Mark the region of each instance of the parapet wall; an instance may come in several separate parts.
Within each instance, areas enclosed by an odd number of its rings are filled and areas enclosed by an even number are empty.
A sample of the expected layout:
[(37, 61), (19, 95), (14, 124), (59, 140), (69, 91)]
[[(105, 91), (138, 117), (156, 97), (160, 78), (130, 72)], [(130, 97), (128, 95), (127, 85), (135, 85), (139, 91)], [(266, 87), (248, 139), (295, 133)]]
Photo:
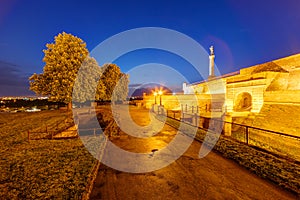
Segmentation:
[(267, 103), (274, 104), (281, 103), (288, 104), (300, 104), (300, 90), (288, 90), (284, 91), (268, 91), (264, 93), (264, 102)]
[[(185, 94), (181, 94), (177, 95), (163, 95), (161, 96), (162, 104), (165, 108), (166, 109), (181, 109), (181, 105), (196, 106), (194, 107), (198, 106), (203, 108), (207, 106), (208, 104), (211, 108), (212, 103), (214, 107), (220, 107), (224, 104), (225, 97), (224, 95), (220, 95), (200, 94), (195, 95), (189, 94), (191, 95)], [(144, 107), (149, 108), (151, 108), (154, 103), (155, 105), (155, 97), (152, 95), (148, 95), (143, 97), (143, 103)], [(160, 96), (156, 96), (156, 104), (160, 104)]]
[(289, 56), (284, 58), (278, 59), (273, 61), (274, 63), (280, 66), (286, 70), (289, 71), (296, 67), (300, 67), (300, 54), (296, 54), (296, 55)]
[[(295, 54), (297, 55), (293, 55), (286, 57), (271, 61), (273, 63), (280, 66), (281, 67), (286, 70), (289, 71), (293, 70), (295, 68), (300, 67), (300, 54)], [(251, 74), (259, 65), (263, 65), (262, 64), (258, 64), (250, 67), (243, 68), (240, 70), (240, 74), (243, 75)], [(262, 63), (265, 64), (267, 63)]]

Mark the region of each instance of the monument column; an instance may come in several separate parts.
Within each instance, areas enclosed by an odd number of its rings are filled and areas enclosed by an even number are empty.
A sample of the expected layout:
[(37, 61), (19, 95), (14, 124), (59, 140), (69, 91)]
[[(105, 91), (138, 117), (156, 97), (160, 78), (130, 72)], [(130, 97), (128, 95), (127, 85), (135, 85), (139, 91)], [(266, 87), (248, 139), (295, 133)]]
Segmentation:
[(215, 57), (214, 52), (214, 48), (212, 45), (210, 48), (209, 63), (209, 75), (208, 79), (211, 79), (215, 77), (214, 70), (214, 61)]

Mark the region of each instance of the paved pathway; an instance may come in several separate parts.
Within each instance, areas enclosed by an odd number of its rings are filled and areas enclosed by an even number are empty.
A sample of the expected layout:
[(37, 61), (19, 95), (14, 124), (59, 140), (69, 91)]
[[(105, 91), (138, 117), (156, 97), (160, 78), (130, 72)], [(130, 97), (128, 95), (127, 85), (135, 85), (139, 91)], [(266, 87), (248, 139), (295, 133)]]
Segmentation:
[[(148, 200), (170, 199), (174, 200), (189, 199), (270, 199), (296, 199), (296, 197), (269, 182), (258, 177), (232, 161), (226, 159), (214, 152), (209, 153), (205, 158), (199, 160), (198, 155), (201, 143), (194, 141), (187, 151), (177, 160), (168, 166), (162, 169), (148, 173), (142, 173), (136, 174), (121, 172), (108, 167), (104, 165), (101, 165), (91, 194), (90, 199), (118, 199), (122, 200), (139, 199)], [(161, 149), (173, 139), (176, 132), (172, 127), (166, 125), (158, 134), (148, 139), (134, 137), (126, 135), (113, 139), (114, 144), (126, 150), (134, 152), (147, 152), (151, 153), (151, 150), (155, 148)], [(135, 122), (145, 125), (149, 122), (148, 111), (132, 108), (131, 115)]]

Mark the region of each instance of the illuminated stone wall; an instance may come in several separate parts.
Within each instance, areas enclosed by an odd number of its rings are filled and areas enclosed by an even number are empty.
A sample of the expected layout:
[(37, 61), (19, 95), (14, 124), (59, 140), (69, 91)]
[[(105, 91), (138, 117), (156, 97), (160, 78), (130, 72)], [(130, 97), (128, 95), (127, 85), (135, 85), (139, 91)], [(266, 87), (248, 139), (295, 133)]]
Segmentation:
[(231, 77), (227, 78), (226, 91), (226, 102), (227, 112), (235, 112), (234, 108), (236, 103), (238, 103), (238, 99), (237, 97), (242, 93), (248, 93), (251, 95), (252, 101), (252, 108), (250, 111), (254, 113), (258, 113), (260, 110), (264, 102), (264, 94), (266, 90), (272, 82), (275, 77), (280, 73), (278, 72), (262, 72), (260, 73), (255, 74), (251, 74), (245, 75), (247, 74), (238, 75)]
[(283, 58), (272, 61), (288, 71), (292, 71), (291, 70), (300, 66), (300, 54), (295, 54), (297, 55), (294, 55)]
[[(176, 95), (162, 95), (162, 103), (166, 109), (179, 109), (181, 104), (190, 106), (194, 106), (198, 105), (203, 107), (217, 102), (218, 107), (224, 107), (228, 113), (235, 112), (240, 112), (234, 109), (240, 103), (241, 94), (250, 95), (251, 97), (251, 109), (246, 111), (253, 113), (259, 113), (264, 103), (300, 103), (300, 54), (298, 54), (243, 69), (240, 70), (239, 74), (227, 76), (197, 83), (191, 84), (183, 83), (183, 88), (184, 94)], [(149, 109), (154, 103), (154, 96), (149, 95), (144, 97), (144, 105)], [(157, 97), (157, 104), (159, 104), (159, 97)], [(196, 101), (193, 94), (195, 94), (197, 99)]]
[[(186, 104), (190, 110), (193, 105), (195, 109), (195, 111), (198, 105), (199, 109), (204, 110), (208, 107), (209, 108), (217, 108), (215, 107), (221, 108), (224, 103), (224, 99), (225, 99), (224, 95), (214, 95), (206, 94), (190, 95), (179, 94), (175, 95), (162, 95), (162, 104), (165, 108), (169, 110), (174, 109), (181, 109), (182, 104), (185, 107)], [(155, 98), (154, 95), (145, 95), (143, 99), (143, 106), (149, 109), (153, 106), (155, 102)], [(156, 102), (159, 106), (160, 102), (160, 98), (158, 95), (156, 98)]]
[(268, 91), (264, 93), (264, 103), (277, 104), (277, 103), (284, 104), (300, 104), (300, 90), (296, 91), (297, 90), (287, 90), (285, 91)]

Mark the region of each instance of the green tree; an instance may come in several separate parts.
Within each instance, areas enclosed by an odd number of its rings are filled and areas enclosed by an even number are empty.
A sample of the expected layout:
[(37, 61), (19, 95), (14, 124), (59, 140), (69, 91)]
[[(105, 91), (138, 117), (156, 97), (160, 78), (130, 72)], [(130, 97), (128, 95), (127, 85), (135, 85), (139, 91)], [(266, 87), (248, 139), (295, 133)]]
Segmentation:
[(37, 94), (48, 95), (51, 101), (56, 101), (60, 102), (71, 103), (72, 99), (72, 95), (74, 82), (78, 71), (82, 63), (87, 56), (88, 55), (88, 51), (85, 44), (82, 39), (64, 32), (55, 37), (54, 43), (48, 44), (46, 45), (47, 49), (43, 51), (45, 55), (43, 59), (45, 63), (44, 69), (42, 74), (34, 74), (29, 78), (30, 82), (30, 89)]
[(125, 100), (128, 94), (128, 86), (129, 80), (127, 75), (121, 72), (120, 68), (115, 64), (104, 64), (102, 68), (103, 72), (101, 79), (105, 87), (105, 94), (103, 100), (115, 101), (124, 100)]
[(78, 72), (78, 73), (75, 84), (74, 83), (73, 96), (73, 102), (78, 102), (82, 103), (88, 101), (99, 100), (104, 98), (105, 92), (105, 87), (100, 78), (102, 74), (102, 71), (97, 62), (94, 58), (88, 57), (83, 61), (83, 62)]

